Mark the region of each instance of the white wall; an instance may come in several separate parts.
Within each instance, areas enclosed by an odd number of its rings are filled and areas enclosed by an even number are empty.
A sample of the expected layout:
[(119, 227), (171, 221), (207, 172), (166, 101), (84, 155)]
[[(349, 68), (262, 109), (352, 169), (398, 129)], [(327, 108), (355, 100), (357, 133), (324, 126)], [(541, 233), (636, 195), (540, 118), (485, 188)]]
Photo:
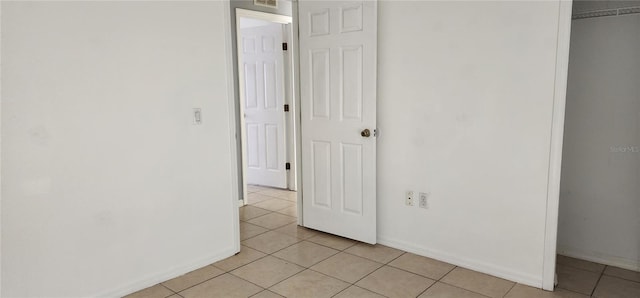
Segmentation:
[[(535, 286), (541, 286), (542, 278), (551, 128), (552, 120), (559, 10), (559, 2), (484, 2), (381, 1), (379, 5), (378, 108), (378, 216), (379, 242)], [(404, 195), (407, 190), (431, 192), (428, 210), (404, 206)]]
[[(234, 224), (237, 220), (236, 198), (232, 198), (232, 168), (231, 127), (227, 60), (225, 36), (228, 10), (222, 2), (157, 2), (40, 2), (2, 2), (2, 297), (86, 297), (122, 295), (226, 257), (237, 251)], [(193, 107), (202, 108), (203, 125), (192, 125)]]
[(640, 15), (633, 15), (573, 20), (571, 45), (561, 188), (558, 245), (558, 253), (640, 271), (640, 58)]

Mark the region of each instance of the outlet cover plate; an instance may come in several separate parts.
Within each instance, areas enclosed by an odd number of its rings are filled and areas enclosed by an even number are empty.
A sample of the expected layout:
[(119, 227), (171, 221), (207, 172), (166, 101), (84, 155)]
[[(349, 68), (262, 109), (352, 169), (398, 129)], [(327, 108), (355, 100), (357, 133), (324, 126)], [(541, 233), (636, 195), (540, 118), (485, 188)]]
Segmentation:
[(414, 206), (414, 192), (412, 191), (407, 191), (406, 195), (405, 204), (408, 206)]
[(425, 193), (421, 192), (419, 194), (419, 207), (421, 208), (428, 209), (428, 201), (429, 193)]

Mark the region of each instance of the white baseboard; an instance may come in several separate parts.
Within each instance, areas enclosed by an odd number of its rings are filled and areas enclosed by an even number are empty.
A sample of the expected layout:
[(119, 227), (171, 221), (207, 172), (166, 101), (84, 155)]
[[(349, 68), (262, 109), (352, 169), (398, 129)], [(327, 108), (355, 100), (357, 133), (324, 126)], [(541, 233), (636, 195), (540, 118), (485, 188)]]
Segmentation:
[(630, 270), (635, 271), (640, 271), (640, 260), (627, 259), (627, 258), (612, 256), (606, 254), (589, 252), (582, 251), (578, 249), (567, 247), (560, 247), (559, 245), (557, 252), (559, 254), (565, 256), (598, 263)]
[(174, 267), (162, 272), (151, 274), (135, 281), (124, 285), (116, 289), (107, 291), (96, 295), (91, 295), (91, 297), (122, 297), (162, 282), (179, 276), (194, 270), (216, 262), (231, 256), (238, 252), (232, 247), (231, 247), (192, 262)]
[(434, 259), (452, 264), (457, 266), (487, 274), (501, 278), (537, 288), (542, 288), (542, 276), (537, 276), (515, 271), (505, 268), (481, 262), (471, 259), (463, 258), (439, 251), (433, 250), (427, 248), (419, 247), (414, 244), (402, 241), (392, 239), (391, 237), (382, 236), (378, 235), (378, 243), (391, 247)]

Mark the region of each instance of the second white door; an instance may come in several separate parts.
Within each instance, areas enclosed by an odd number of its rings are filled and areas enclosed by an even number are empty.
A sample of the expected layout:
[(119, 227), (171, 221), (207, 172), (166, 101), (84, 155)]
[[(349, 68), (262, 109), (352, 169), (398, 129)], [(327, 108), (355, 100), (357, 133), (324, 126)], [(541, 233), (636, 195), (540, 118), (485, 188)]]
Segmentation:
[(246, 178), (248, 184), (261, 185), (282, 188), (287, 188), (285, 162), (286, 148), (284, 102), (284, 55), (282, 47), (283, 35), (283, 24), (271, 23), (266, 25), (241, 29), (241, 46), (243, 83), (245, 127), (246, 136), (245, 143), (247, 156), (246, 161)]

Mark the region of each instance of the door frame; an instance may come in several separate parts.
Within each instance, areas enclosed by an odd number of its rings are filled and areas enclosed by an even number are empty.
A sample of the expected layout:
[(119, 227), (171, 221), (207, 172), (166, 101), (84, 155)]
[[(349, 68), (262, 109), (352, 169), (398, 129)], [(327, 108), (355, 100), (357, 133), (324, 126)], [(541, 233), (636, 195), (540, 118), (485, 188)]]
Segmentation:
[(547, 192), (547, 202), (545, 224), (545, 235), (543, 252), (542, 277), (542, 289), (553, 292), (556, 272), (557, 236), (558, 226), (559, 202), (564, 126), (568, 72), (572, 9), (572, 1), (560, 0), (559, 5), (558, 32), (556, 56), (555, 83), (552, 119), (548, 177)]
[(294, 133), (295, 155), (295, 165), (291, 168), (295, 168), (295, 178), (297, 182), (297, 212), (298, 218), (297, 224), (303, 227), (303, 198), (302, 167), (302, 153), (301, 112), (299, 108), (301, 105), (300, 79), (300, 64), (299, 31), (299, 20), (298, 1), (292, 1), (291, 45), (293, 66), (292, 68), (293, 98), (294, 109), (292, 114), (294, 118), (294, 125), (295, 129)]
[[(292, 31), (294, 27), (292, 24), (293, 18), (289, 16), (262, 12), (239, 8), (235, 8), (236, 20), (236, 50), (238, 75), (237, 73), (238, 85), (239, 113), (237, 116), (240, 122), (241, 165), (242, 181), (240, 182), (242, 186), (242, 195), (239, 201), (239, 206), (243, 206), (247, 204), (248, 193), (247, 190), (247, 172), (246, 124), (244, 116), (244, 104), (245, 100), (244, 87), (244, 70), (242, 66), (242, 38), (240, 23), (242, 18), (249, 18), (282, 24), (287, 30), (283, 37), (288, 42), (294, 38)], [(297, 142), (295, 139), (295, 134), (298, 130), (298, 121), (294, 121), (297, 109), (295, 90), (297, 85), (293, 71), (293, 66), (297, 65), (292, 54), (294, 47), (292, 44), (284, 60), (284, 74), (285, 80), (284, 93), (284, 103), (290, 105), (289, 113), (285, 115), (285, 159), (291, 163), (291, 169), (286, 173), (287, 185), (287, 189), (296, 190), (298, 185), (297, 181), (299, 181), (297, 177), (298, 169), (297, 154), (293, 154), (297, 149)], [(296, 156), (295, 160), (290, 160), (292, 156)]]

